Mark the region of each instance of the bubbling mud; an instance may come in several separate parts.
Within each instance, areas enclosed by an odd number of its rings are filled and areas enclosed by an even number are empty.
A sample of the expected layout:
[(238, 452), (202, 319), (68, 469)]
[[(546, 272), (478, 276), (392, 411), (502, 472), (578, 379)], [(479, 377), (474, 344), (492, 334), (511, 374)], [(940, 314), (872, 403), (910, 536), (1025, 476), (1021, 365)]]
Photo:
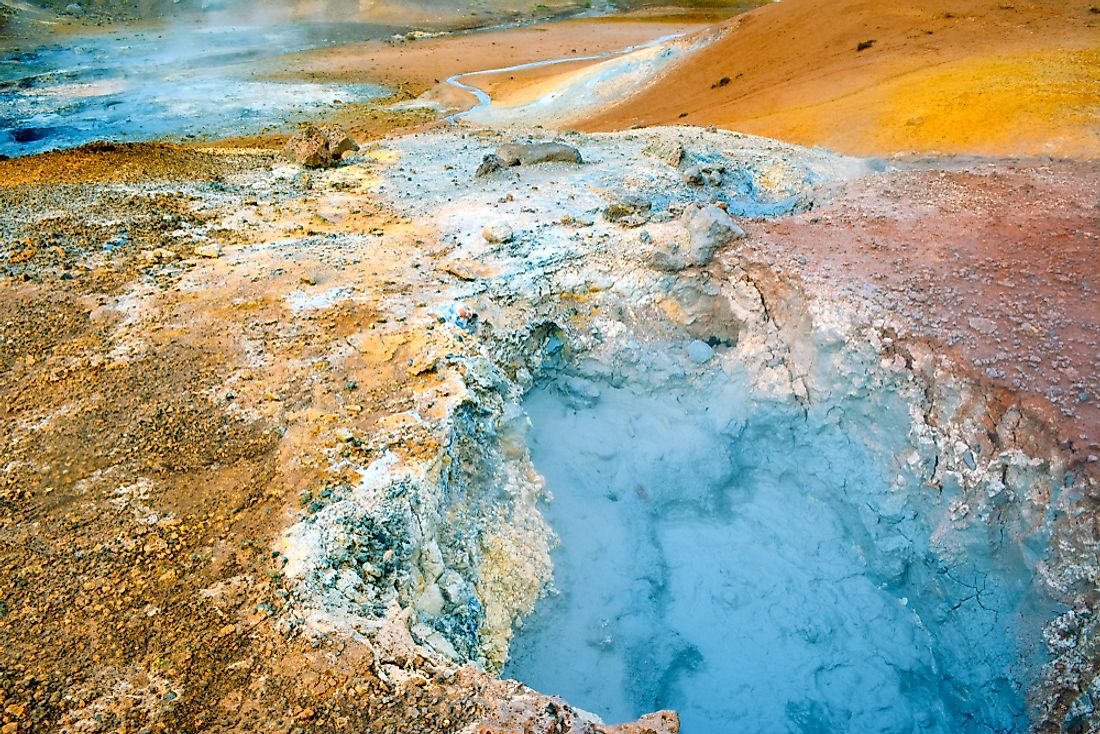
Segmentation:
[(739, 731), (1011, 732), (1028, 730), (1026, 690), (1043, 663), (1042, 625), (1056, 609), (1040, 590), (1023, 546), (983, 526), (961, 538), (938, 532), (952, 510), (945, 494), (927, 485), (917, 467), (906, 463), (909, 415), (905, 402), (894, 394), (816, 404), (762, 398), (741, 380), (718, 375), (700, 384), (592, 381), (572, 374), (532, 390), (526, 401), (531, 456), (554, 498), (542, 509), (561, 541), (554, 555), (554, 589), (517, 630), (504, 674), (617, 722), (665, 707), (680, 711), (685, 734)]

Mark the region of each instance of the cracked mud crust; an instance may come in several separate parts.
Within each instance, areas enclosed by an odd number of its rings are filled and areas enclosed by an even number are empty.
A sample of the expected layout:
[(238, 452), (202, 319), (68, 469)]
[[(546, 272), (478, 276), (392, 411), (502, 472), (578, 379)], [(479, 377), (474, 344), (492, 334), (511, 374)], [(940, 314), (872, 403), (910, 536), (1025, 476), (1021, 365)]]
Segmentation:
[[(581, 710), (490, 675), (504, 663), (513, 621), (530, 611), (550, 574), (551, 533), (535, 507), (544, 490), (518, 430), (519, 400), (540, 376), (566, 362), (609, 374), (639, 369), (690, 381), (672, 346), (713, 338), (725, 368), (744, 371), (762, 396), (797, 403), (893, 384), (913, 397), (910, 427), (921, 492), (956, 491), (958, 500), (941, 508), (945, 554), (962, 534), (1007, 528), (1012, 538), (1052, 538), (1038, 571), (1048, 593), (1068, 610), (1047, 626), (1050, 664), (1029, 690), (1033, 727), (1052, 732), (1069, 720), (1091, 722), (1082, 698), (1097, 685), (1097, 466), (1090, 437), (1067, 448), (1059, 435), (1095, 435), (1097, 311), (1063, 304), (1095, 302), (1091, 274), (1073, 282), (1031, 266), (1024, 286), (995, 292), (996, 304), (1026, 312), (1047, 278), (1065, 295), (1048, 302), (1085, 398), (1069, 416), (1024, 354), (1007, 349), (994, 366), (1010, 376), (1022, 359), (1021, 385), (972, 363), (1012, 335), (983, 329), (994, 295), (977, 301), (947, 276), (978, 285), (1011, 251), (961, 239), (959, 229), (999, 226), (992, 208), (946, 218), (944, 195), (927, 180), (947, 180), (951, 198), (1018, 195), (1014, 225), (1066, 244), (1061, 256), (1085, 260), (1097, 243), (1096, 203), (1065, 196), (1055, 221), (1030, 187), (1096, 191), (1095, 168), (1015, 164), (1009, 173), (982, 169), (873, 172), (863, 162), (744, 136), (686, 129), (568, 137), (587, 163), (521, 167), (473, 180), (483, 154), (513, 135), (440, 130), (378, 143), (331, 170), (306, 174), (264, 153), (126, 148), (133, 178), (111, 150), (83, 149), (56, 182), (35, 180), (49, 156), (20, 159), (27, 180), (0, 188), (0, 339), (4, 345), (0, 389), (0, 707), (6, 731), (572, 731), (673, 732), (677, 717), (664, 712), (623, 728), (606, 727)], [(749, 236), (721, 246), (710, 264), (674, 273), (654, 267), (656, 249), (684, 242), (683, 209), (720, 195)], [(721, 193), (688, 182), (655, 151), (678, 145), (725, 177)], [(609, 221), (600, 213), (625, 190), (648, 197), (652, 214), (637, 228)], [(946, 275), (930, 240), (961, 241)], [(916, 296), (923, 288), (956, 288), (932, 309)], [(515, 238), (490, 244), (482, 231), (508, 222)], [(222, 246), (218, 258), (195, 254), (211, 243)], [(927, 282), (906, 285), (908, 270)]]

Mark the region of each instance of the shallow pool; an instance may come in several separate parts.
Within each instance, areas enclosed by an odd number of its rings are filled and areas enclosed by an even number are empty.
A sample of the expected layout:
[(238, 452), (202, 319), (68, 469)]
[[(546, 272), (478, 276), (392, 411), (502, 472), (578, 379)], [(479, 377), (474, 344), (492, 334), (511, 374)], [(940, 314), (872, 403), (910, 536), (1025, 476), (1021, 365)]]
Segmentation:
[(935, 490), (900, 468), (906, 445), (906, 407), (889, 395), (869, 404), (818, 406), (752, 400), (751, 390), (722, 378), (702, 388), (670, 387), (655, 392), (610, 386), (572, 377), (536, 389), (526, 400), (532, 457), (554, 498), (543, 510), (562, 541), (554, 554), (556, 588), (517, 631), (504, 674), (616, 722), (657, 709), (678, 709), (685, 734), (721, 732), (1026, 732), (1026, 685), (1042, 660), (1039, 630), (1050, 609), (1033, 590), (1033, 574), (1012, 550), (980, 538), (961, 557), (936, 541), (933, 525), (945, 510)]

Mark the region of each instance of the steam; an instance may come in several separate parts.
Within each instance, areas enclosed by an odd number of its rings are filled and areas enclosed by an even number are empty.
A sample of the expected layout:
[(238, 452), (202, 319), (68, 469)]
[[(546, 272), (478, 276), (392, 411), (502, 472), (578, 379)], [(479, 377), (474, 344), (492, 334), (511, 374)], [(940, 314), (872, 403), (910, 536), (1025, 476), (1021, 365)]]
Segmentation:
[(377, 24), (326, 22), (345, 2), (300, 3), (291, 1), (259, 4), (215, 0), (224, 4), (199, 12), (163, 16), (160, 28), (64, 37), (64, 44), (50, 43), (8, 54), (0, 68), (0, 155), (22, 155), (104, 139), (113, 141), (176, 140), (255, 134), (271, 128), (285, 127), (329, 113), (340, 102), (368, 100), (386, 95), (384, 88), (367, 84), (349, 85), (272, 79), (281, 55), (346, 41), (389, 36), (391, 27)]

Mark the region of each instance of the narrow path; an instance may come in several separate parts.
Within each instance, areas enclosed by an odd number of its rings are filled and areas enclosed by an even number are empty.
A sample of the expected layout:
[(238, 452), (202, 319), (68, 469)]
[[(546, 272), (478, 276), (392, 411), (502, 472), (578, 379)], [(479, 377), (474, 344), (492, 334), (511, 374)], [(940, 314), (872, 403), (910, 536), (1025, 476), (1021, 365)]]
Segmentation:
[(459, 119), (489, 106), (492, 102), (491, 96), (481, 88), (463, 82), (465, 78), (526, 70), (580, 61), (596, 61), (624, 55), (640, 50), (654, 47), (684, 36), (684, 32), (659, 37), (650, 41), (594, 55), (564, 57), (497, 68), (457, 74), (445, 79), (446, 84), (472, 94), (477, 100), (475, 105), (463, 111), (454, 113), (445, 118), (447, 122), (453, 125), (457, 124)]

